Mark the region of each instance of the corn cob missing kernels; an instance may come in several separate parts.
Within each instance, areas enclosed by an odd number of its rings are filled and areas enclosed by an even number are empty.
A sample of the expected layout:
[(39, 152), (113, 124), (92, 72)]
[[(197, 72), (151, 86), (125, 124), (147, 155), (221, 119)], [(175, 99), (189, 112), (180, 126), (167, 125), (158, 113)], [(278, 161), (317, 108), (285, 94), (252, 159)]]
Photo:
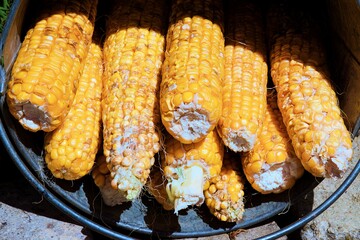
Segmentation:
[(224, 154), (223, 165), (220, 174), (211, 178), (211, 179), (206, 182), (204, 189), (205, 202), (211, 213), (217, 218), (222, 221), (232, 222), (236, 222), (242, 219), (244, 211), (244, 190), (244, 179), (240, 172), (241, 167), (239, 162), (235, 153), (229, 151), (225, 151)]
[(11, 78), (8, 85), (7, 98), (7, 102), (11, 113), (20, 123), (25, 128), (32, 131), (42, 130), (48, 132), (53, 130), (60, 125), (67, 114), (74, 98), (78, 82), (92, 37), (97, 6), (97, 0), (93, 1), (87, 0), (83, 1), (77, 0), (63, 1), (57, 1), (51, 0), (44, 3), (46, 11), (35, 24), (35, 26), (28, 31), (22, 44), (12, 70)]
[(160, 93), (160, 100), (161, 118), (164, 125), (168, 132), (175, 138), (183, 143), (198, 142), (214, 129), (220, 117), (222, 108), (221, 89), (221, 83), (223, 78), (224, 66), (223, 10), (221, 0), (175, 0), (173, 2), (170, 20), (170, 25), (167, 33), (166, 44), (166, 52), (165, 59), (162, 70), (162, 79)]
[(264, 194), (271, 193), (279, 193), (291, 188), (299, 178), (303, 175), (304, 169), (295, 153), (285, 127), (282, 121), (282, 117), (277, 106), (276, 91), (269, 91), (267, 101), (267, 105), (265, 117), (262, 130), (259, 135), (253, 150), (247, 153), (242, 156), (242, 164), (245, 175), (253, 188), (259, 192)]
[(111, 174), (113, 187), (122, 193), (128, 202), (138, 197), (149, 176), (151, 166), (154, 164), (154, 155), (160, 149), (159, 136), (156, 129), (160, 121), (158, 105), (158, 90), (160, 82), (160, 74), (164, 51), (165, 37), (163, 33), (166, 13), (166, 1), (145, 0), (137, 1), (117, 1), (108, 19), (106, 37), (104, 45), (104, 60), (105, 64), (102, 112), (104, 143), (104, 151)]
[(341, 177), (347, 168), (352, 155), (352, 146), (350, 134), (343, 122), (336, 94), (331, 84), (324, 54), (324, 47), (321, 42), (314, 22), (310, 24), (303, 10), (295, 9), (304, 15), (298, 17), (289, 13), (286, 4), (282, 7), (278, 6), (268, 13), (268, 22), (271, 50), (271, 75), (278, 94), (278, 105), (296, 154), (300, 158), (305, 169), (315, 176), (322, 177)]
[(101, 100), (103, 67), (102, 50), (98, 44), (92, 43), (86, 58), (84, 69), (81, 76), (73, 104), (62, 125), (61, 125), (53, 131), (45, 135), (45, 159), (47, 166), (55, 177), (70, 180), (78, 179), (89, 173), (94, 163), (96, 154), (99, 148), (101, 119)]
[(265, 28), (262, 19), (262, 13), (257, 4), (251, 1), (229, 1), (227, 7), (225, 38), (225, 76), (222, 85), (223, 110), (218, 126), (218, 131), (224, 142), (232, 151), (248, 151), (252, 149), (262, 125), (265, 114), (266, 103), (267, 79), (266, 46), (265, 39), (263, 32)]
[(176, 215), (180, 209), (181, 210), (193, 205), (199, 206), (204, 202), (203, 187), (208, 179), (218, 174), (221, 170), (224, 147), (222, 142), (215, 129), (213, 130), (200, 142), (189, 144), (184, 144), (169, 135), (165, 141), (165, 147), (162, 159), (162, 168), (167, 182), (166, 189), (169, 200), (174, 204), (174, 208)]

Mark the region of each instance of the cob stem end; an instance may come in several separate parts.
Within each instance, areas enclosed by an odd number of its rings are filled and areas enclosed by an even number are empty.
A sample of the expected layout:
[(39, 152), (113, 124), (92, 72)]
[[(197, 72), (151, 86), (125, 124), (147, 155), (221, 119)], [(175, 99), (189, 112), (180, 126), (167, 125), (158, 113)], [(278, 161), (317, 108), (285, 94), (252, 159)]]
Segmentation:
[(181, 104), (174, 113), (174, 120), (171, 125), (170, 132), (172, 132), (174, 136), (180, 136), (180, 141), (183, 143), (188, 143), (195, 142), (199, 141), (205, 137), (207, 133), (211, 130), (211, 125), (208, 119), (207, 114), (200, 108), (202, 107), (192, 102), (188, 104)]
[(256, 134), (251, 134), (247, 131), (245, 129), (241, 129), (236, 131), (229, 130), (228, 134), (223, 139), (224, 143), (232, 150), (236, 152), (246, 152), (251, 150), (254, 146), (255, 142)]
[(46, 132), (53, 130), (53, 128), (50, 128), (50, 121), (49, 117), (46, 113), (46, 110), (42, 109), (43, 107), (34, 104), (28, 103), (26, 103), (21, 106), (21, 110), (18, 110), (16, 114), (19, 118), (19, 121), (24, 128), (30, 131), (35, 132), (40, 130), (41, 129), (45, 131)]
[(181, 167), (176, 169), (178, 179), (172, 178), (172, 177), (168, 179), (168, 183), (166, 186), (166, 191), (170, 200), (174, 203), (174, 211), (177, 215), (179, 210), (185, 209), (189, 206), (195, 205), (197, 206), (201, 205), (204, 201), (203, 188), (203, 182), (204, 172), (201, 166), (194, 165), (186, 168)]
[(115, 189), (111, 186), (111, 180), (109, 175), (105, 177), (105, 181), (103, 186), (99, 186), (99, 187), (103, 201), (104, 201), (105, 205), (109, 206), (113, 206), (120, 205), (128, 200), (124, 197), (124, 193)]

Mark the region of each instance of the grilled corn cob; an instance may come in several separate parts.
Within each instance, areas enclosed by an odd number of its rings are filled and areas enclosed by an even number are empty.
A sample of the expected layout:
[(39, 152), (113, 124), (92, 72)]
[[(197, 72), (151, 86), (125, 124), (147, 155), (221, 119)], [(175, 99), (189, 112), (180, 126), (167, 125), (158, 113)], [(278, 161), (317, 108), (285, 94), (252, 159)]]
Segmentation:
[(104, 45), (105, 78), (103, 91), (102, 112), (104, 144), (104, 154), (110, 170), (112, 180), (111, 185), (123, 194), (127, 202), (137, 198), (148, 178), (151, 167), (154, 163), (154, 156), (159, 150), (160, 146), (157, 126), (160, 121), (157, 94), (159, 88), (161, 68), (164, 52), (165, 36), (163, 32), (166, 13), (166, 1), (145, 0), (137, 1), (123, 1), (115, 1), (114, 9), (108, 19), (106, 37)]
[(55, 177), (70, 180), (78, 179), (89, 173), (95, 161), (95, 156), (98, 151), (100, 139), (101, 113), (101, 103), (102, 81), (103, 67), (102, 50), (98, 44), (92, 43), (90, 46), (89, 51), (85, 60), (85, 65), (78, 86), (74, 101), (68, 114), (61, 125), (53, 131), (45, 135), (45, 159), (47, 166)]
[(225, 34), (225, 75), (222, 87), (223, 110), (218, 126), (218, 131), (224, 142), (230, 149), (236, 152), (241, 151), (248, 151), (252, 149), (261, 128), (265, 113), (266, 104), (267, 70), (265, 41), (263, 33), (264, 29), (261, 12), (256, 4), (250, 1), (230, 1), (227, 6), (227, 18)]
[(213, 130), (200, 142), (189, 144), (184, 144), (169, 135), (165, 142), (165, 148), (162, 159), (162, 166), (165, 177), (167, 181), (166, 189), (169, 199), (174, 205), (175, 213), (192, 205), (200, 206), (204, 202), (203, 187), (206, 181), (210, 178), (220, 173), (222, 162), (224, 147), (222, 142), (215, 129)]
[(241, 220), (243, 216), (244, 210), (244, 198), (243, 200), (244, 192), (244, 179), (240, 172), (241, 165), (239, 163), (238, 158), (234, 152), (226, 151), (224, 152), (223, 165), (220, 174), (211, 178), (209, 181), (207, 181), (204, 187), (205, 204), (206, 204), (212, 214), (221, 221), (234, 222)]
[(74, 98), (78, 82), (92, 37), (97, 6), (97, 0), (93, 1), (88, 0), (82, 1), (79, 0), (59, 1), (52, 0), (44, 2), (46, 11), (36, 23), (35, 26), (28, 31), (23, 42), (13, 67), (11, 77), (8, 85), (7, 98), (7, 102), (11, 113), (20, 123), (24, 128), (33, 131), (41, 130), (48, 132), (53, 130), (60, 125), (67, 114)]
[(271, 44), (271, 75), (278, 94), (278, 105), (296, 154), (300, 158), (305, 169), (317, 177), (341, 177), (348, 167), (348, 163), (352, 155), (352, 144), (350, 134), (343, 122), (336, 94), (331, 84), (323, 48), (313, 23), (309, 23), (305, 15), (300, 18), (293, 18), (293, 14), (287, 14), (285, 4), (284, 7), (269, 11), (268, 19)]
[(274, 193), (279, 193), (291, 188), (299, 178), (303, 175), (304, 169), (299, 158), (296, 156), (285, 127), (282, 121), (282, 117), (277, 105), (276, 91), (269, 91), (267, 99), (267, 106), (263, 128), (258, 137), (253, 150), (247, 153), (242, 156), (242, 165), (246, 178), (254, 189), (263, 194)]
[(162, 122), (169, 133), (175, 138), (181, 142), (186, 144), (199, 141), (205, 138), (206, 135), (214, 129), (220, 117), (222, 108), (221, 89), (221, 84), (224, 74), (224, 49), (223, 26), (223, 16), (222, 1), (218, 0), (175, 0), (173, 2), (170, 20), (170, 25), (168, 29), (166, 41), (166, 52), (165, 59), (162, 70), (162, 80), (160, 90), (160, 105)]
[(113, 206), (120, 205), (126, 200), (122, 194), (111, 186), (111, 179), (110, 172), (107, 166), (106, 159), (107, 158), (103, 155), (99, 155), (96, 159), (93, 170), (92, 170), (91, 174), (95, 184), (100, 190), (100, 193), (103, 201), (105, 205), (109, 206)]
[(150, 176), (146, 185), (146, 187), (148, 191), (165, 210), (173, 210), (174, 208), (174, 204), (172, 203), (168, 197), (166, 190), (167, 181), (164, 176), (162, 170), (160, 166), (153, 166), (151, 170)]

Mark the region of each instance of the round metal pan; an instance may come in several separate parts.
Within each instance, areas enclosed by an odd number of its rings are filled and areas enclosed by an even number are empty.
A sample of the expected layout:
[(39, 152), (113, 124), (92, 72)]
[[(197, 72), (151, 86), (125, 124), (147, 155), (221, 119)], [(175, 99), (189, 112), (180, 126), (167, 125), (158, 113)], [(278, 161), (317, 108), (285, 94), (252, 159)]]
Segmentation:
[[(91, 177), (87, 176), (77, 181), (69, 181), (54, 179), (46, 168), (43, 157), (43, 133), (32, 133), (24, 130), (10, 114), (5, 103), (4, 88), (6, 88), (6, 76), (4, 70), (0, 68), (1, 77), (0, 82), (0, 109), (1, 113), (0, 126), (0, 139), (12, 160), (32, 186), (42, 194), (46, 200), (81, 224), (105, 236), (116, 239), (127, 239), (140, 236), (151, 236), (176, 238), (209, 236), (228, 232), (257, 225), (279, 214), (287, 211), (290, 206), (314, 188), (323, 179), (315, 178), (306, 172), (291, 190), (278, 194), (261, 195), (257, 193), (247, 184), (245, 191), (245, 212), (242, 220), (235, 223), (226, 223), (219, 221), (209, 213), (206, 207), (193, 208), (180, 212), (178, 216), (169, 211), (165, 211), (153, 198), (144, 193), (141, 198), (133, 202), (114, 207), (109, 207), (103, 204), (98, 189), (93, 182)], [(268, 235), (263, 239), (274, 239), (293, 231), (315, 218), (335, 201), (336, 201), (357, 176), (360, 170), (359, 162), (349, 176), (330, 198), (307, 215), (277, 232)], [(10, 19), (1, 38), (1, 44), (0, 54), (9, 30), (10, 23), (14, 18), (20, 4), (28, 1), (16, 0), (10, 14)], [(354, 135), (359, 128), (358, 123), (354, 129)]]
[[(54, 179), (48, 171), (44, 164), (42, 147), (43, 137), (41, 133), (32, 133), (25, 130), (14, 120), (8, 111), (2, 95), (1, 100), (1, 110), (0, 135), (2, 143), (16, 165), (24, 176), (50, 203), (83, 225), (106, 236), (117, 239), (123, 239), (138, 234), (150, 236), (178, 238), (187, 237), (196, 237), (209, 236), (228, 232), (257, 225), (278, 214), (284, 212), (300, 198), (311, 191), (322, 179), (317, 179), (306, 173), (291, 190), (278, 194), (261, 195), (256, 193), (247, 185), (246, 190), (246, 200), (244, 217), (241, 221), (234, 223), (226, 223), (219, 221), (211, 215), (205, 207), (195, 208), (180, 212), (178, 216), (169, 211), (165, 211), (155, 200), (145, 194), (139, 199), (134, 202), (114, 207), (109, 207), (103, 204), (97, 188), (89, 175), (78, 181), (69, 181)], [(321, 213), (339, 198), (360, 172), (360, 163), (358, 163), (344, 182), (324, 203), (302, 218), (277, 232), (268, 235), (263, 239), (273, 239), (289, 233), (304, 225)]]
[[(50, 192), (58, 197), (63, 203), (88, 217), (101, 221), (104, 226), (117, 227), (126, 231), (149, 235), (156, 235), (164, 237), (196, 237), (214, 235), (252, 226), (260, 223), (282, 212), (287, 211), (288, 207), (300, 197), (313, 189), (321, 179), (315, 179), (310, 174), (305, 174), (291, 190), (280, 194), (261, 195), (252, 190), (250, 186), (246, 185), (245, 205), (246, 209), (242, 220), (236, 223), (225, 223), (218, 220), (210, 214), (206, 207), (196, 207), (180, 212), (178, 216), (171, 211), (166, 211), (151, 197), (144, 193), (141, 198), (133, 202), (114, 207), (110, 207), (103, 204), (98, 189), (93, 182), (90, 175), (76, 181), (67, 181), (53, 178), (47, 169), (43, 157), (43, 133), (34, 133), (24, 130), (10, 114), (2, 96), (1, 104), (2, 120), (3, 127), (2, 139), (6, 149), (13, 149), (10, 154), (15, 162), (22, 161), (16, 165), (24, 164), (27, 168), (23, 169), (32, 173), (39, 184), (45, 187), (45, 192)], [(9, 142), (3, 140), (6, 136)]]

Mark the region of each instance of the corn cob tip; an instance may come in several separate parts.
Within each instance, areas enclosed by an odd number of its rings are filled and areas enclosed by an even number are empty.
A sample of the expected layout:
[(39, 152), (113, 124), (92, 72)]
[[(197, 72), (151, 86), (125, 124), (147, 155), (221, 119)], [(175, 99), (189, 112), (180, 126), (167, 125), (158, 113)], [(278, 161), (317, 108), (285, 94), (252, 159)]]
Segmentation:
[(197, 165), (193, 165), (186, 168), (180, 167), (174, 170), (174, 177), (168, 177), (168, 183), (166, 186), (166, 191), (168, 195), (169, 200), (174, 203), (174, 213), (178, 215), (178, 210), (179, 211), (193, 205), (200, 206), (204, 202), (203, 187), (203, 178), (204, 172), (203, 168)]
[[(220, 201), (220, 200), (216, 202), (214, 208), (217, 208), (211, 213), (219, 220), (225, 222), (235, 222), (239, 221), (243, 218), (244, 208), (243, 198), (241, 196), (241, 199), (235, 203), (230, 201)], [(242, 190), (242, 193), (238, 193), (240, 194), (244, 194)]]
[(109, 174), (105, 176), (105, 178), (104, 185), (99, 187), (101, 195), (105, 205), (109, 206), (113, 206), (120, 205), (123, 203), (128, 201), (120, 191), (118, 191), (112, 187), (111, 178)]
[(103, 155), (99, 155), (101, 156), (97, 156), (96, 161), (92, 170), (91, 175), (96, 186), (99, 188), (102, 199), (105, 205), (109, 206), (113, 206), (120, 205), (128, 200), (124, 198), (123, 194), (112, 187), (111, 180), (110, 172), (107, 166), (106, 161), (106, 157)]
[(128, 169), (118, 168), (116, 171), (111, 173), (112, 181), (111, 179), (111, 184), (112, 188), (117, 190), (123, 197), (126, 201), (131, 201), (139, 197), (141, 191), (144, 184), (130, 171)]

